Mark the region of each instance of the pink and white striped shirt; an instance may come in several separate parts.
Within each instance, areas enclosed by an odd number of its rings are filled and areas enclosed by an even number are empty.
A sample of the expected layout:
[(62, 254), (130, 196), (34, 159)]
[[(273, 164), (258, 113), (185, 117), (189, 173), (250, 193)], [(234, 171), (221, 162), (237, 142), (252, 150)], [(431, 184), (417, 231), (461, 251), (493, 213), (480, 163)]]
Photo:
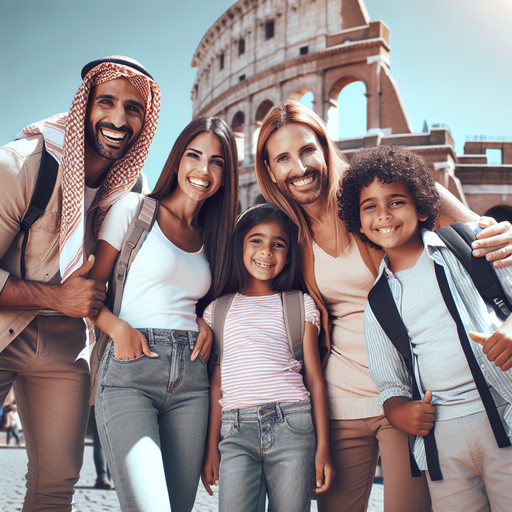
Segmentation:
[[(298, 402), (306, 399), (309, 395), (300, 373), (301, 365), (291, 354), (288, 342), (281, 299), (278, 293), (266, 296), (246, 296), (236, 293), (225, 320), (221, 376), (221, 384), (222, 398), (219, 402), (223, 411), (277, 402)], [(306, 320), (319, 328), (320, 316), (312, 298), (304, 293), (305, 314)], [(211, 326), (212, 303), (206, 309), (203, 317), (207, 324)]]

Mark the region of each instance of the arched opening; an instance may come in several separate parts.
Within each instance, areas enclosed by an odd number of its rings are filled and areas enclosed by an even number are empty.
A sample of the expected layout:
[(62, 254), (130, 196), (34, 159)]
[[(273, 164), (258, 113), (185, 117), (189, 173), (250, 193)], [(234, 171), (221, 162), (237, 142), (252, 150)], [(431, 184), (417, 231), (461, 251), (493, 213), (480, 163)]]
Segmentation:
[(338, 139), (364, 136), (367, 131), (367, 107), (366, 88), (363, 82), (357, 81), (345, 86), (340, 92), (337, 99), (338, 109)]
[(313, 110), (314, 97), (313, 92), (309, 91), (300, 98), (299, 102), (305, 106)]
[(269, 100), (264, 100), (259, 106), (256, 112), (255, 119), (255, 129), (253, 133), (252, 144), (252, 154), (256, 155), (257, 142), (262, 124), (264, 119), (273, 107), (275, 105)]
[(512, 223), (512, 208), (505, 206), (497, 206), (488, 210), (484, 215), (494, 218), (497, 222), (508, 221)]
[(338, 140), (344, 138), (363, 136), (367, 130), (367, 106), (366, 89), (365, 85), (359, 78), (352, 76), (340, 78), (330, 90), (329, 99), (329, 106), (327, 112), (327, 126), (330, 137), (334, 140)]
[(243, 112), (239, 111), (235, 115), (233, 119), (231, 128), (234, 134), (237, 146), (238, 156), (238, 163), (241, 164), (244, 159), (244, 129), (245, 117)]

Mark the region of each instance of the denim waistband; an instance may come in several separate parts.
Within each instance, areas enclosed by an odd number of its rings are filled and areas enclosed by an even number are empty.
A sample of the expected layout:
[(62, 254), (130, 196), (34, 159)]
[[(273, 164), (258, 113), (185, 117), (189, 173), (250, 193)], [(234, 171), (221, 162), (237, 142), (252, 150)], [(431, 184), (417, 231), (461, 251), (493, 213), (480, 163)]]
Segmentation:
[(311, 411), (311, 403), (309, 398), (305, 400), (297, 402), (289, 402), (271, 403), (247, 408), (230, 410), (222, 412), (222, 420), (227, 421), (232, 421), (237, 425), (240, 421), (255, 422), (265, 420), (272, 418), (278, 418), (281, 422), (286, 415)]
[(157, 343), (171, 343), (188, 344), (192, 351), (197, 341), (198, 332), (190, 331), (166, 329), (152, 328), (136, 328), (147, 338), (149, 347), (153, 346)]

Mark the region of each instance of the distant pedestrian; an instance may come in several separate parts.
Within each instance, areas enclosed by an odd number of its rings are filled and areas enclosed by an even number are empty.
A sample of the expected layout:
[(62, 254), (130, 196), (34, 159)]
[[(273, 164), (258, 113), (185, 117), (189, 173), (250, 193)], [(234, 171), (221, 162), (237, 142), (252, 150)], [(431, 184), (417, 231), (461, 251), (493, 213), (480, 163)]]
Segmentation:
[(14, 437), (17, 446), (21, 445), (20, 444), (19, 430), (21, 425), (19, 416), (17, 411), (17, 407), (14, 403), (5, 407), (6, 421), (6, 445), (9, 445), (11, 437)]

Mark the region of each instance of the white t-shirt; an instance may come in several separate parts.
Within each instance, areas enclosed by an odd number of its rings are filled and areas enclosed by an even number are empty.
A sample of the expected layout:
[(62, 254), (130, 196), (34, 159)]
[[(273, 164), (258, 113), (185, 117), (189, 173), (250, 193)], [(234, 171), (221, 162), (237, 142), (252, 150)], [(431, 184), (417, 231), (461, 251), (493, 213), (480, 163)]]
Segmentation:
[[(203, 248), (199, 252), (191, 253), (183, 251), (167, 239), (156, 222), (139, 251), (128, 273), (119, 317), (135, 328), (149, 327), (156, 328), (197, 331), (196, 310), (196, 302), (207, 293), (211, 283), (211, 273)], [(141, 198), (136, 194), (130, 193), (114, 204), (106, 216), (99, 233), (99, 239), (106, 241), (116, 249), (120, 251), (123, 238), (135, 214)]]

